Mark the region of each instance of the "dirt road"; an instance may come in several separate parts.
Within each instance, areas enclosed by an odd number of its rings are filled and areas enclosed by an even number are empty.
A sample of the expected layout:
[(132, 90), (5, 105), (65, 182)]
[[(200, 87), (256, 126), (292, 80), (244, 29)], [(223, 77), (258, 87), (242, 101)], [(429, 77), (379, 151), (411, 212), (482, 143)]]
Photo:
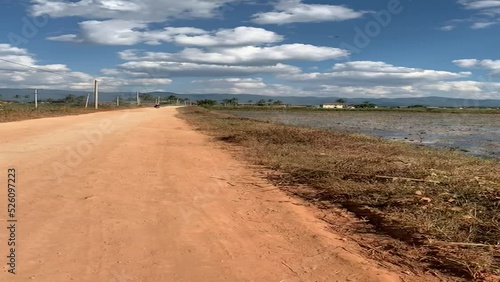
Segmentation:
[[(255, 176), (253, 171), (210, 142), (209, 138), (191, 128), (176, 116), (176, 108), (158, 109), (139, 109), (0, 124), (0, 177), (3, 189), (0, 193), (0, 229), (0, 281), (104, 281), (108, 282), (147, 281), (401, 281), (412, 281), (412, 277), (406, 277), (396, 271), (387, 270), (353, 252), (354, 246), (333, 233), (305, 207)], [(7, 272), (12, 267), (7, 265), (9, 252), (7, 222), (7, 171), (9, 167), (16, 167), (16, 247), (15, 276)]]

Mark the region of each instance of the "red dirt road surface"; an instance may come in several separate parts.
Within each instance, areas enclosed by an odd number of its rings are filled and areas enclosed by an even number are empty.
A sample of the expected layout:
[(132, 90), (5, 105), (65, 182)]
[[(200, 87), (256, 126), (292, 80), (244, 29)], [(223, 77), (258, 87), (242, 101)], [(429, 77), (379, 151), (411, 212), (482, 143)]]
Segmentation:
[[(0, 266), (0, 281), (94, 281), (98, 282), (179, 281), (430, 281), (428, 277), (414, 277), (406, 275), (394, 268), (388, 269), (357, 254), (355, 245), (328, 230), (327, 224), (316, 218), (311, 210), (258, 177), (252, 169), (233, 158), (203, 134), (196, 131), (176, 116), (176, 108), (150, 108), (53, 118), (0, 124), (0, 219)], [(8, 231), (7, 194), (7, 169), (16, 168), (15, 199), (15, 232)], [(15, 241), (15, 265), (8, 265), (10, 252), (9, 240), (13, 233)], [(14, 267), (16, 275), (9, 273)]]

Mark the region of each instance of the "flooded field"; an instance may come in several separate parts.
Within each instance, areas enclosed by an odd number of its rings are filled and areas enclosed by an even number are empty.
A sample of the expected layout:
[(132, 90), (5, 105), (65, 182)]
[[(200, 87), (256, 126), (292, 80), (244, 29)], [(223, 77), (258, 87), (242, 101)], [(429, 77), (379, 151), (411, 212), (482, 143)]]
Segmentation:
[(254, 119), (293, 125), (330, 129), (338, 131), (367, 134), (384, 138), (409, 142), (456, 150), (467, 154), (490, 158), (500, 158), (500, 115), (492, 114), (470, 114), (436, 113), (394, 112), (346, 111), (312, 112), (249, 111), (248, 111), (229, 111), (234, 115)]

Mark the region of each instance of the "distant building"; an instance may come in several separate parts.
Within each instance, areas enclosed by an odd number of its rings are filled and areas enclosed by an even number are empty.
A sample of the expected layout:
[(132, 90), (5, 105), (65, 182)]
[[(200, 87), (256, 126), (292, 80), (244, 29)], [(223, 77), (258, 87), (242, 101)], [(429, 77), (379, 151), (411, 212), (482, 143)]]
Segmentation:
[(320, 108), (327, 109), (353, 109), (356, 108), (352, 105), (343, 104), (337, 103), (325, 103), (320, 106)]

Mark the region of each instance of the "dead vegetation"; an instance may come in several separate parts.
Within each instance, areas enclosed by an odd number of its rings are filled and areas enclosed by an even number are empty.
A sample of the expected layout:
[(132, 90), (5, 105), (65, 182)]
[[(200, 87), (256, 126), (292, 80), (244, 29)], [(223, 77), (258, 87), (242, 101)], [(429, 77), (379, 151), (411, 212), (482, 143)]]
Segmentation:
[[(245, 119), (208, 111), (197, 107), (180, 109), (182, 117), (219, 140), (240, 146), (249, 162), (271, 169), (277, 173), (270, 174), (268, 178), (281, 187), (314, 203), (329, 203), (343, 207), (368, 223), (378, 232), (399, 240), (403, 245), (386, 242), (377, 247), (401, 258), (406, 264), (409, 260), (428, 269), (438, 269), (466, 279), (484, 280), (500, 274), (500, 162), (464, 156), (457, 153), (359, 135), (281, 125)], [(293, 189), (298, 185), (306, 185), (312, 189)]]
[(42, 118), (70, 115), (75, 115), (99, 112), (127, 108), (125, 107), (119, 107), (103, 105), (97, 110), (90, 108), (85, 109), (81, 106), (59, 105), (41, 104), (39, 108), (36, 110), (32, 104), (5, 104), (0, 106), (0, 123)]

